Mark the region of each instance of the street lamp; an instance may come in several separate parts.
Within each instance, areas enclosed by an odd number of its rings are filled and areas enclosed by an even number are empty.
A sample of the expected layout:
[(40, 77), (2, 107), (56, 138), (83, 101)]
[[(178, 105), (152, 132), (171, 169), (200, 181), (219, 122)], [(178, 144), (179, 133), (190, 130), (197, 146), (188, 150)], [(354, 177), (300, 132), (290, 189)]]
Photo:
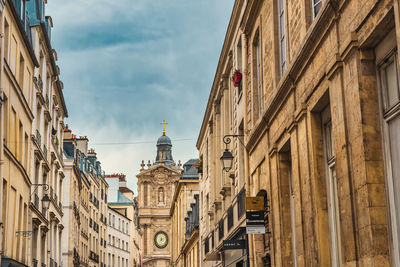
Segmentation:
[(51, 201), (48, 195), (49, 194), (45, 194), (42, 199), (41, 202), (42, 200), (42, 206), (45, 210), (49, 209), (50, 203)]
[(226, 148), (222, 155), (220, 159), (222, 163), (222, 167), (224, 171), (228, 172), (232, 169), (233, 161), (234, 158), (231, 152)]
[[(232, 143), (231, 142), (231, 137), (235, 138), (240, 137), (242, 137), (245, 135), (225, 135), (223, 138), (223, 142), (224, 142), (226, 146), (225, 150), (222, 155), (220, 159), (222, 163), (223, 170), (227, 172), (229, 172), (232, 168), (233, 164), (233, 160), (234, 158), (232, 154), (228, 149), (228, 144)], [(239, 138), (239, 141), (244, 145), (241, 139)]]
[[(32, 199), (32, 195), (35, 194), (35, 193), (39, 186), (41, 186), (43, 187), (43, 191), (48, 191), (49, 187), (49, 185), (47, 184), (33, 184), (30, 186), (35, 188), (34, 189), (32, 193), (30, 195), (30, 199)], [(51, 200), (48, 195), (49, 194), (45, 194), (42, 199), (42, 207), (46, 210), (48, 209), (50, 204)]]

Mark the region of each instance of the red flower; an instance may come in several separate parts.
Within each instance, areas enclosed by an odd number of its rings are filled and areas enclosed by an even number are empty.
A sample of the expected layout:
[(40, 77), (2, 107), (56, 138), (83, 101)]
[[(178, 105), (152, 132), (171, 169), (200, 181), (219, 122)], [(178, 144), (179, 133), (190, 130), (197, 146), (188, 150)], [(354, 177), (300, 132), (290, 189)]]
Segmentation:
[(240, 83), (242, 79), (242, 75), (238, 70), (234, 73), (233, 82), (234, 87), (239, 87)]

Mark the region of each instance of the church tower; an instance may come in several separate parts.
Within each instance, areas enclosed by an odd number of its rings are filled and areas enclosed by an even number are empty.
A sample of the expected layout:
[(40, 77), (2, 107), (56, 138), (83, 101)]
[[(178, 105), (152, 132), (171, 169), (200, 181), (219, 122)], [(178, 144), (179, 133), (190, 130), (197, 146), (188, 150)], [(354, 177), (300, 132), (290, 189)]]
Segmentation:
[(173, 159), (172, 154), (172, 144), (171, 140), (165, 133), (165, 121), (162, 123), (164, 127), (162, 136), (157, 139), (157, 151), (155, 163), (151, 164), (149, 160), (147, 165), (142, 161), (140, 173), (137, 175), (138, 181), (138, 208), (140, 226), (143, 232), (142, 256), (143, 254), (142, 265), (145, 267), (165, 267), (170, 266), (171, 254), (171, 220), (170, 211), (175, 187), (175, 183), (181, 175), (181, 163), (176, 164)]

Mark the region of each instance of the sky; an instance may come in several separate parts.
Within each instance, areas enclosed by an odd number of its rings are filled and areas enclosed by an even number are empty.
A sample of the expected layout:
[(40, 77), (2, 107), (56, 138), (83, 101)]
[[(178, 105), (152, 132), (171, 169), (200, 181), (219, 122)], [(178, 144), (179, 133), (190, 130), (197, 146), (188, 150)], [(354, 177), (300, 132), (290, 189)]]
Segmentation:
[(233, 5), (233, 0), (69, 0), (48, 0), (46, 15), (52, 16), (54, 26), (52, 30), (52, 46), (57, 52), (61, 73), (60, 78), (64, 84), (63, 90), (69, 115), (65, 122), (76, 136), (88, 136), (90, 148), (94, 148), (106, 174), (123, 173), (127, 175), (128, 186), (136, 192), (136, 176), (139, 172), (142, 160), (154, 162), (156, 155), (156, 141), (162, 133), (162, 121), (167, 120), (166, 133), (172, 139), (174, 159), (183, 163), (192, 158), (198, 158), (198, 152), (195, 146), (204, 114)]

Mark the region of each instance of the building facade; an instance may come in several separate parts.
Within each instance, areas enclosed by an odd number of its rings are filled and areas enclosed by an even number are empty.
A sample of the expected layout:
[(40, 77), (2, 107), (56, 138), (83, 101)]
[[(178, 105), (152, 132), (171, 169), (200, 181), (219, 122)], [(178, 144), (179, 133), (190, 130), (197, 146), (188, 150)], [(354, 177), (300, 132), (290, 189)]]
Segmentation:
[(101, 165), (94, 150), (88, 148), (88, 137), (77, 137), (73, 135), (70, 129), (66, 128), (64, 131), (64, 138), (65, 164), (66, 175), (64, 188), (65, 202), (65, 212), (68, 213), (63, 220), (68, 241), (63, 243), (63, 252), (64, 264), (70, 266), (96, 266), (101, 267), (106, 266), (107, 260), (106, 256), (107, 236), (107, 204), (108, 185), (105, 180)]
[(171, 250), (171, 266), (184, 267), (200, 267), (200, 261), (199, 228), (199, 179), (197, 170), (193, 165), (199, 160), (193, 159), (183, 164), (183, 172), (176, 185), (172, 201), (170, 212), (172, 223), (172, 243), (170, 248)]
[(171, 257), (171, 221), (170, 210), (172, 203), (172, 199), (175, 188), (175, 184), (181, 175), (181, 166), (180, 162), (176, 165), (172, 156), (172, 144), (170, 138), (166, 136), (164, 131), (162, 136), (157, 140), (157, 154), (155, 164), (148, 163), (146, 168), (143, 160), (140, 172), (137, 176), (138, 180), (138, 189), (139, 217), (140, 227), (143, 231), (142, 254), (143, 259), (142, 266), (161, 267), (165, 267), (170, 265)]
[[(138, 221), (138, 204), (132, 190), (127, 187), (127, 182), (125, 174), (111, 174), (105, 176), (106, 180), (109, 185), (109, 199), (108, 204), (110, 208), (128, 218), (130, 221), (129, 225), (124, 227), (130, 237), (128, 247), (129, 249), (129, 260), (130, 266), (135, 266), (133, 267), (141, 266), (142, 260), (142, 252), (141, 248), (142, 238), (142, 232), (139, 226)], [(108, 262), (112, 264), (114, 261), (108, 257)], [(109, 226), (112, 222), (108, 217), (108, 222)], [(109, 244), (113, 244), (112, 243), (109, 239)]]
[(62, 91), (62, 82), (58, 79), (59, 69), (56, 64), (56, 53), (51, 44), (51, 34), (52, 22), (51, 17), (45, 15), (45, 1), (1, 1), (1, 57), (0, 92), (2, 100), (1, 111), (1, 142), (0, 165), (2, 207), (0, 211), (3, 223), (1, 248), (3, 261), (2, 266), (14, 261), (27, 265), (62, 265), (61, 252), (61, 241), (63, 226), (60, 221), (63, 215), (61, 194), (64, 174), (63, 169), (62, 132), (64, 118), (68, 115)]
[(33, 182), (30, 175), (32, 166), (30, 158), (32, 145), (30, 139), (32, 133), (33, 115), (33, 95), (35, 91), (33, 84), (34, 69), (38, 66), (38, 61), (33, 51), (31, 30), (27, 22), (26, 11), (20, 7), (16, 1), (1, 2), (2, 7), (1, 14), (2, 35), (1, 42), (1, 72), (0, 82), (2, 103), (1, 108), (2, 113), (1, 122), (1, 152), (2, 220), (2, 243), (1, 247), (2, 255), (1, 264), (20, 263), (24, 265), (30, 265), (29, 252), (30, 245), (27, 236), (31, 230), (29, 212), (31, 186)]
[(130, 259), (130, 246), (132, 245), (130, 242), (130, 228), (131, 220), (122, 214), (110, 207), (108, 209), (108, 238), (107, 257), (108, 266), (113, 267), (122, 267), (137, 266), (131, 264)]
[[(399, 26), (399, 1), (324, 0), (320, 1), (239, 1), (235, 2), (197, 145), (203, 161), (203, 174), (200, 178), (200, 188), (211, 187), (201, 198), (201, 223), (202, 260), (205, 266), (219, 264), (216, 258), (225, 266), (235, 266), (244, 254), (242, 266), (399, 266), (399, 214), (397, 202), (399, 165), (400, 99), (397, 49)], [(225, 215), (229, 206), (240, 202), (236, 192), (243, 192), (236, 185), (242, 182), (246, 196), (264, 196), (266, 234), (242, 235), (249, 249), (221, 251), (220, 240), (232, 239)], [(226, 147), (234, 157), (233, 169), (221, 175), (220, 157)], [(231, 196), (229, 200), (222, 193), (221, 208), (217, 210), (219, 192), (224, 193), (224, 176), (230, 178)], [(242, 75), (241, 81), (234, 87), (231, 77), (236, 68)], [(235, 135), (232, 142), (225, 147), (222, 139), (223, 135)], [(207, 242), (213, 230), (218, 233), (211, 245)], [(233, 209), (233, 225), (237, 223), (235, 212), (246, 209)], [(242, 141), (236, 147), (235, 140)]]

